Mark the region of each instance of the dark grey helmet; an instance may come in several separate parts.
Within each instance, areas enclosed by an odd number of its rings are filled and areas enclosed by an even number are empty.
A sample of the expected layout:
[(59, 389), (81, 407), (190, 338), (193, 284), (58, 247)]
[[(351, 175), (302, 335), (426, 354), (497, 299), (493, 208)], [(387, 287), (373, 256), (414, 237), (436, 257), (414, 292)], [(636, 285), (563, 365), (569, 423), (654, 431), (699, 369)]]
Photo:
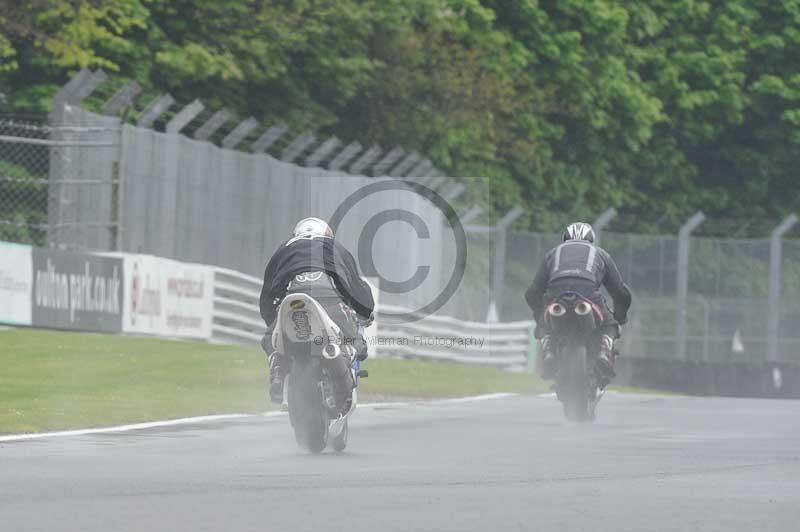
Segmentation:
[(562, 241), (567, 242), (565, 241), (573, 240), (586, 241), (592, 243), (595, 241), (595, 232), (590, 224), (581, 222), (573, 223), (567, 226), (562, 236)]

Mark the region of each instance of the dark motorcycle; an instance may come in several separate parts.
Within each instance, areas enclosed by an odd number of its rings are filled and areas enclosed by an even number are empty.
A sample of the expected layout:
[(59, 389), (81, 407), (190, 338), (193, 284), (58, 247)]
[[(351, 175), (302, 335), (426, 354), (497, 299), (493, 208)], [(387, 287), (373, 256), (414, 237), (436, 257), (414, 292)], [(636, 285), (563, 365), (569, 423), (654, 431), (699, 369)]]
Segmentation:
[(603, 313), (590, 300), (577, 293), (566, 292), (559, 295), (546, 306), (545, 319), (549, 322), (556, 360), (556, 395), (563, 405), (565, 417), (569, 420), (577, 422), (590, 422), (594, 420), (596, 407), (605, 392), (609, 379), (597, 369), (596, 359), (600, 333), (599, 328), (603, 322)]

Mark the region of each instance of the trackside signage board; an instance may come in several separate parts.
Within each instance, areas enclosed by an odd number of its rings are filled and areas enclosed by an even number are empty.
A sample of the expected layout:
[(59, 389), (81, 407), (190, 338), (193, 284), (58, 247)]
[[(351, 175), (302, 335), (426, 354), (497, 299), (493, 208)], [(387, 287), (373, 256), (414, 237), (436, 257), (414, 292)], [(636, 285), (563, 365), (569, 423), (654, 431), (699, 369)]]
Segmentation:
[(123, 274), (123, 261), (119, 258), (34, 248), (32, 254), (33, 262), (32, 325), (39, 327), (117, 333), (122, 331)]
[(111, 333), (125, 332), (170, 337), (210, 339), (212, 332), (214, 277), (213, 268), (204, 265), (187, 263), (146, 255), (115, 253), (78, 253), (0, 242), (0, 323), (48, 328)]
[(124, 254), (125, 284), (125, 300), (123, 314), (123, 332), (175, 337), (206, 339), (211, 337), (213, 302), (213, 270), (207, 266), (183, 263), (147, 255)]
[(17, 325), (31, 325), (32, 312), (31, 308), (32, 280), (32, 248), (29, 246), (0, 242), (0, 322)]

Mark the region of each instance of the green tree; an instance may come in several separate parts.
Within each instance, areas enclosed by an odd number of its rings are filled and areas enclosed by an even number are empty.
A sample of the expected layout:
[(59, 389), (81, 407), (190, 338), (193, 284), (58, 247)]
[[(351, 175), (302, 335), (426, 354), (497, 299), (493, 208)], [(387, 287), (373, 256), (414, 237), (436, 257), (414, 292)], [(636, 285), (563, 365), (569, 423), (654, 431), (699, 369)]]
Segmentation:
[(24, 0), (8, 4), (0, 14), (0, 28), (2, 32), (0, 39), (0, 82), (11, 95), (11, 107), (16, 110), (39, 111), (48, 108), (52, 97), (70, 73), (84, 67), (102, 68), (110, 72), (119, 72), (123, 63), (135, 55), (136, 43), (127, 37), (146, 26), (149, 13), (142, 0), (95, 0), (91, 2), (68, 2), (61, 0)]
[[(186, 101), (200, 97), (210, 108), (226, 107), (268, 123), (278, 121), (389, 148), (398, 145), (421, 152), (450, 175), (484, 177), (473, 185), (470, 201), (481, 201), (492, 219), (516, 202), (528, 207), (524, 226), (549, 230), (571, 218), (590, 219), (611, 205), (622, 212), (617, 229), (671, 232), (697, 208), (716, 218), (756, 217), (771, 222), (800, 206), (795, 169), (800, 161), (800, 84), (800, 0), (455, 0), (24, 0), (0, 5), (0, 91), (7, 93), (12, 110), (45, 111), (54, 92), (81, 67), (102, 68), (118, 77), (136, 79), (150, 92), (169, 91)], [(703, 230), (725, 232), (725, 226), (708, 224)]]

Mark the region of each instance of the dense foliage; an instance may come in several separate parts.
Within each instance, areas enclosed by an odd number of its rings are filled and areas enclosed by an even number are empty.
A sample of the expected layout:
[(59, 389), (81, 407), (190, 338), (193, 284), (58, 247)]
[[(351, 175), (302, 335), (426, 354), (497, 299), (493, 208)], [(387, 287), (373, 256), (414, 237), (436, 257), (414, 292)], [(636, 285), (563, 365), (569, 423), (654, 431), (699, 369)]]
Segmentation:
[(490, 186), (476, 187), (472, 194), (493, 207), (504, 208), (521, 200), (526, 204), (529, 227), (547, 229), (568, 217), (590, 218), (612, 205), (622, 212), (616, 228), (634, 230), (672, 230), (697, 208), (716, 218), (761, 218), (771, 223), (800, 206), (800, 80), (800, 0), (275, 0), (23, 0), (3, 3), (0, 14), (0, 91), (7, 93), (9, 110), (41, 110), (61, 83), (82, 66), (99, 67), (157, 90), (169, 90), (187, 100), (198, 96), (211, 107), (225, 106), (268, 123), (277, 120), (388, 147), (399, 145), (425, 153), (452, 175), (489, 177)]

